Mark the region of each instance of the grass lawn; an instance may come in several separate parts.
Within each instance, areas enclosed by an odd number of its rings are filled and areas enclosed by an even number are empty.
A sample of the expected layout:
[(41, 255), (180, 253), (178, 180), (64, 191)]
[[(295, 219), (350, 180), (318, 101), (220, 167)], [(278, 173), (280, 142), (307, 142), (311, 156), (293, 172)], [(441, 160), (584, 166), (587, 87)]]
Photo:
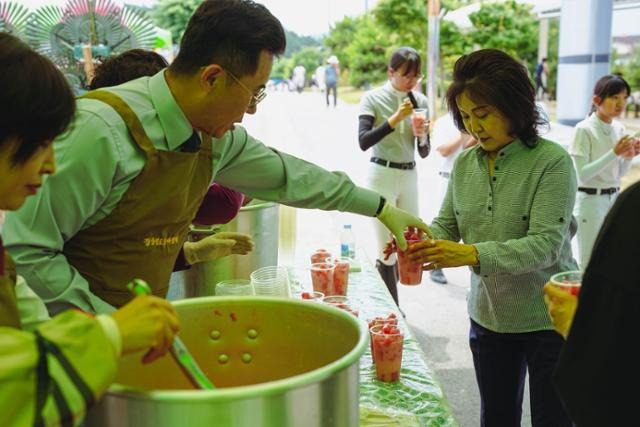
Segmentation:
[(349, 86), (340, 86), (338, 89), (338, 98), (342, 101), (346, 103), (353, 104), (358, 104), (361, 98), (365, 91), (362, 89), (356, 88)]

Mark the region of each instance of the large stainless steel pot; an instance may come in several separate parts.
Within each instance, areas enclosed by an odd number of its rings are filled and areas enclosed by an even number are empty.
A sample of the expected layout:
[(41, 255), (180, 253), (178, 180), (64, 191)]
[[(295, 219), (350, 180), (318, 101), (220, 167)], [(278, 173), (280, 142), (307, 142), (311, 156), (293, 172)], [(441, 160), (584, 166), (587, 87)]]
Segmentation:
[(183, 299), (174, 303), (182, 324), (181, 337), (207, 375), (219, 389), (209, 391), (193, 390), (171, 357), (166, 357), (150, 365), (141, 365), (141, 354), (123, 358), (116, 383), (90, 412), (87, 418), (87, 426), (110, 427), (218, 426), (227, 427), (342, 427), (357, 426), (359, 417), (358, 391), (359, 371), (358, 363), (367, 346), (368, 336), (365, 323), (343, 311), (330, 306), (297, 300), (256, 297), (237, 299), (229, 297)]
[(190, 269), (172, 274), (167, 298), (171, 300), (202, 296), (210, 296), (215, 294), (215, 285), (222, 280), (235, 279), (249, 279), (250, 273), (261, 267), (278, 264), (279, 205), (275, 203), (258, 201), (254, 200), (249, 204), (241, 208), (236, 218), (224, 225), (206, 226), (191, 226), (188, 239), (195, 241), (222, 231), (232, 231), (244, 233), (251, 235), (257, 249), (246, 255), (232, 255), (218, 260), (200, 263), (193, 266)]

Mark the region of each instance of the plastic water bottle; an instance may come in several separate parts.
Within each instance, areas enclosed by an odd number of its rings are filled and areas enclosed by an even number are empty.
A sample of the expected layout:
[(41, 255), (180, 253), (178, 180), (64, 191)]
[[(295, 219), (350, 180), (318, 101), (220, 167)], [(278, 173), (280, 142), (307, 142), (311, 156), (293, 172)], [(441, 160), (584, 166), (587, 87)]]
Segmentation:
[(350, 224), (345, 224), (342, 231), (340, 236), (341, 248), (341, 257), (355, 258), (355, 235), (354, 235)]

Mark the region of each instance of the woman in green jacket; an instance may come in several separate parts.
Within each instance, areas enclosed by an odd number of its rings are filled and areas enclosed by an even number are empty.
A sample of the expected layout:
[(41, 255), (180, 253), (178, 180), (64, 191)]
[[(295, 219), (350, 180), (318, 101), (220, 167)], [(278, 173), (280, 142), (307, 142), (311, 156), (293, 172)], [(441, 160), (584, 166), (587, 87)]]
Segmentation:
[[(4, 403), (0, 415), (0, 426), (61, 425), (79, 424), (89, 406), (97, 400), (115, 378), (118, 356), (146, 350), (143, 361), (150, 362), (165, 354), (179, 328), (177, 315), (169, 303), (157, 297), (141, 296), (110, 315), (91, 316), (78, 310), (70, 310), (42, 323), (31, 332), (22, 330), (21, 313), (16, 300), (15, 269), (0, 240), (0, 402)], [(0, 34), (0, 210), (14, 210), (19, 209), (27, 197), (36, 193), (45, 176), (55, 173), (52, 141), (67, 128), (75, 112), (73, 95), (63, 75), (49, 60), (36, 53), (18, 39), (5, 33)]]

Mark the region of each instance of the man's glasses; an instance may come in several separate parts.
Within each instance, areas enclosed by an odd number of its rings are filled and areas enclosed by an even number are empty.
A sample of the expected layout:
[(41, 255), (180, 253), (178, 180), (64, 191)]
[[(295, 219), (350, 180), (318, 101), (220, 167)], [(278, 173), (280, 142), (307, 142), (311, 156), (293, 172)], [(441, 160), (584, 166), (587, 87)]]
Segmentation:
[(254, 107), (263, 100), (267, 95), (266, 89), (264, 86), (260, 88), (256, 94), (248, 88), (232, 73), (228, 70), (224, 69), (231, 77), (235, 82), (251, 95), (251, 100), (248, 107)]

